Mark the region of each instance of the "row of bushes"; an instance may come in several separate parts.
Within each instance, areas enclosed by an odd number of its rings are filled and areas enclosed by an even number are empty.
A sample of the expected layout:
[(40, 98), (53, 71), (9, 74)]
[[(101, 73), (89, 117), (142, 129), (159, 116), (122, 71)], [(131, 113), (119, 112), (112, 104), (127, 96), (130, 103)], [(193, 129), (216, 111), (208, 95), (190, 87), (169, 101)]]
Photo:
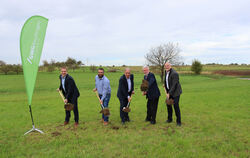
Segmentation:
[[(12, 73), (19, 74), (23, 72), (23, 70), (22, 65), (18, 64), (1, 64), (0, 67), (0, 73), (2, 73), (6, 75)], [(52, 65), (46, 65), (48, 66), (41, 65), (43, 66), (39, 66), (39, 71), (42, 72), (49, 72), (60, 71), (60, 67)], [(92, 66), (80, 66), (74, 69), (70, 69), (73, 70), (73, 71), (77, 69), (83, 72), (97, 72), (98, 67), (94, 65), (90, 65)], [(117, 72), (118, 70), (113, 67), (107, 67), (106, 71), (109, 72)]]
[(22, 66), (19, 64), (15, 65), (17, 64), (10, 65), (12, 64), (3, 64), (1, 65), (0, 66), (0, 72), (4, 73), (6, 76), (9, 72), (13, 72), (17, 74), (18, 74), (22, 72), (23, 72)]

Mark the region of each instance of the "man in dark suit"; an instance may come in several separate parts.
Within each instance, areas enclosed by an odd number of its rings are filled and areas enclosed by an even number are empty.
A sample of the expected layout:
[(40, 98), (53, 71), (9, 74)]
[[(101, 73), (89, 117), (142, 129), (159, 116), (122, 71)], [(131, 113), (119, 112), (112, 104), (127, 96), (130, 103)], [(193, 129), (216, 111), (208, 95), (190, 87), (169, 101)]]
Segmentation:
[[(165, 65), (165, 70), (166, 68), (164, 82), (164, 86), (167, 92), (167, 99), (173, 99), (174, 101), (174, 110), (175, 110), (177, 126), (181, 126), (181, 115), (179, 106), (179, 102), (180, 96), (182, 92), (182, 90), (181, 86), (179, 82), (179, 76), (177, 72), (172, 68), (171, 69), (171, 64), (167, 62)], [(167, 105), (168, 113), (168, 120), (165, 122), (170, 123), (172, 122), (172, 105)]]
[[(62, 67), (61, 70), (61, 75), (59, 76), (60, 82), (60, 86), (58, 90), (61, 90), (65, 98), (64, 102), (66, 103), (70, 103), (74, 104), (74, 108), (73, 110), (74, 112), (75, 126), (76, 128), (78, 126), (79, 118), (78, 108), (78, 104), (77, 100), (80, 95), (80, 94), (74, 80), (71, 76), (67, 74), (67, 69), (66, 67)], [(69, 122), (71, 114), (71, 111), (69, 111), (65, 110), (66, 114), (64, 125), (67, 125)]]
[(119, 85), (117, 95), (118, 99), (119, 97), (120, 105), (120, 116), (122, 124), (125, 124), (126, 120), (128, 122), (130, 122), (130, 119), (128, 113), (123, 111), (123, 110), (131, 100), (131, 95), (134, 94), (134, 79), (133, 74), (130, 73), (130, 69), (126, 67), (124, 75), (121, 76), (119, 81)]
[(154, 74), (149, 71), (149, 67), (147, 66), (146, 65), (143, 69), (144, 75), (144, 80), (147, 80), (148, 82), (148, 91), (143, 92), (143, 95), (146, 95), (147, 100), (148, 98), (147, 105), (147, 116), (145, 120), (146, 121), (150, 121), (151, 124), (155, 124), (156, 122), (156, 117), (158, 105), (159, 97), (160, 97), (160, 93), (155, 76)]

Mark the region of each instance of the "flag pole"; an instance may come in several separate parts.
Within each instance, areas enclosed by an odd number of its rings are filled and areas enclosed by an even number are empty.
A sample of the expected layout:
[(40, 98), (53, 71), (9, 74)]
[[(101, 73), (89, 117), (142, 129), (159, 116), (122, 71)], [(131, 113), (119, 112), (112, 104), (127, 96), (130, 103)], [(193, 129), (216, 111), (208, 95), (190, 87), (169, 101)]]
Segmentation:
[(25, 135), (31, 132), (36, 131), (42, 134), (44, 134), (44, 132), (36, 128), (35, 127), (32, 113), (31, 105), (29, 105), (29, 109), (31, 117), (32, 123), (32, 129), (28, 131), (23, 135)]
[(32, 129), (28, 131), (23, 135), (25, 135), (31, 132), (35, 131), (41, 133), (41, 134), (45, 133), (35, 127), (34, 120), (33, 118), (31, 105), (33, 92), (34, 91), (35, 83), (39, 65), (40, 58), (42, 51), (47, 26), (48, 22), (48, 19), (44, 17), (36, 15), (29, 18), (24, 24), (21, 31), (20, 40), (20, 50), (21, 56), (24, 75), (24, 78), (26, 87), (26, 91), (28, 98), (28, 102), (30, 114), (32, 122)]

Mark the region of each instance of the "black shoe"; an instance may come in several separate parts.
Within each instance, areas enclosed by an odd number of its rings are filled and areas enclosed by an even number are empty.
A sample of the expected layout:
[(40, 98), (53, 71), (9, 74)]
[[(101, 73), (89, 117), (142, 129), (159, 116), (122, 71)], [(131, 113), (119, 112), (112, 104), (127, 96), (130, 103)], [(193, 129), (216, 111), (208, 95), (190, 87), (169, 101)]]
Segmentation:
[(153, 124), (156, 124), (156, 121), (152, 121), (149, 123)]
[(173, 121), (171, 120), (167, 120), (166, 123), (171, 123)]
[(151, 120), (147, 118), (146, 117), (145, 122), (150, 121), (151, 121)]
[(125, 122), (128, 121), (126, 122), (130, 122), (130, 119), (126, 119)]
[(177, 123), (177, 127), (178, 125), (180, 128), (181, 124), (182, 123)]

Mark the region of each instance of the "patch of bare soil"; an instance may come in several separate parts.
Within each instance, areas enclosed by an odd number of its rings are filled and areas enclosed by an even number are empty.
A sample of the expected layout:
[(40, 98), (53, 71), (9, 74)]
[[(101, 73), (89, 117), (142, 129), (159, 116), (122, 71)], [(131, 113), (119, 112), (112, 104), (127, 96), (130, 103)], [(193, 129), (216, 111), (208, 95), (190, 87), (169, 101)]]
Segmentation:
[(219, 74), (231, 76), (250, 76), (250, 70), (219, 70), (212, 72), (215, 74)]
[(120, 127), (116, 126), (112, 126), (110, 127), (114, 130), (119, 130)]
[(56, 131), (54, 132), (53, 132), (50, 134), (54, 137), (59, 136), (62, 134), (60, 132)]

